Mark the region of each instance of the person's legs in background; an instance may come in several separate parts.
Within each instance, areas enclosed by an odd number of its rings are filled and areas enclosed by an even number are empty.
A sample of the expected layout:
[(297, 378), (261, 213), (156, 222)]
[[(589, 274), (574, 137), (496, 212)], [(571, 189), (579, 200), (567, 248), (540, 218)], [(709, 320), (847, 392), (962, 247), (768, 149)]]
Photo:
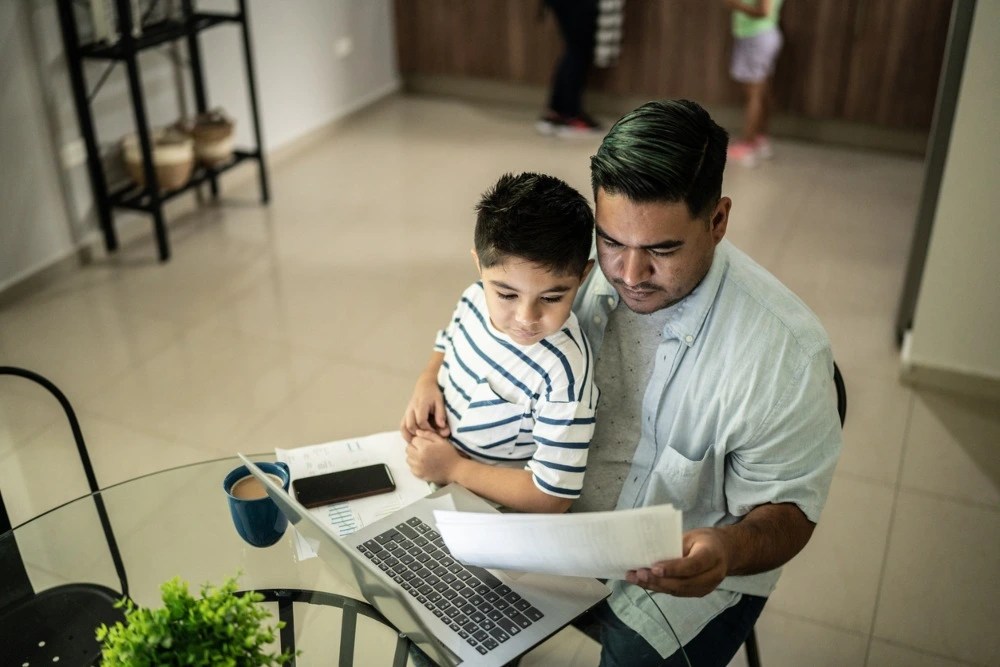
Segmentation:
[[(768, 138), (768, 122), (769, 111), (768, 107), (769, 87), (769, 81), (766, 79), (759, 82), (743, 84), (745, 103), (745, 115), (741, 142), (756, 154), (761, 143), (765, 144), (770, 152), (770, 144)], [(765, 157), (763, 154), (756, 157)]]
[(591, 134), (601, 129), (582, 109), (582, 98), (588, 72), (592, 61), (595, 42), (597, 7), (597, 0), (544, 0), (555, 15), (564, 44), (564, 51), (553, 74), (548, 109), (538, 124), (538, 130), (544, 134), (558, 134), (562, 136), (571, 136), (575, 134)]
[(744, 122), (741, 140), (731, 143), (728, 153), (729, 159), (749, 167), (756, 166), (759, 158), (767, 159), (774, 155), (768, 134), (769, 130), (771, 89), (770, 82), (776, 60), (783, 41), (780, 31), (773, 30), (756, 36), (734, 40), (733, 53), (730, 73), (733, 79), (742, 85), (745, 101)]

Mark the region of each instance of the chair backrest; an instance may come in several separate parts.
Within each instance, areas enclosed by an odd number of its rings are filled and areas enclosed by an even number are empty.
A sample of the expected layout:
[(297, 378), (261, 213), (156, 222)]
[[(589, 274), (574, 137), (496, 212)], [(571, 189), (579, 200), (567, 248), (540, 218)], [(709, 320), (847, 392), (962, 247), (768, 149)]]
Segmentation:
[(845, 422), (847, 409), (847, 401), (846, 386), (841, 372), (835, 361), (833, 367), (833, 377), (837, 395), (837, 407), (842, 428)]
[[(4, 375), (20, 377), (33, 382), (42, 387), (52, 394), (62, 407), (71, 429), (78, 453), (97, 512), (119, 580), (123, 597), (128, 595), (127, 577), (120, 553), (100, 491), (77, 417), (68, 399), (56, 385), (46, 378), (35, 372), (13, 366), (0, 366), (0, 376)], [(34, 593), (19, 552), (14, 549), (0, 551), (0, 570), (3, 574), (4, 602), (10, 602), (10, 596), (30, 595)], [(11, 523), (0, 493), (0, 535), (12, 529)]]

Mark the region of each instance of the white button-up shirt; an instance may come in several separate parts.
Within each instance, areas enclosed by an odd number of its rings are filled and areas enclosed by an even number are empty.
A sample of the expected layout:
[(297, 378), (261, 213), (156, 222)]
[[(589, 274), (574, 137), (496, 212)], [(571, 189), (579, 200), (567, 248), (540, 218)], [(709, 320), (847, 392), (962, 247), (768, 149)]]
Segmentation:
[[(767, 503), (795, 503), (812, 523), (819, 520), (842, 444), (833, 379), (833, 358), (827, 334), (808, 307), (769, 273), (724, 239), (717, 247), (711, 270), (691, 294), (667, 309), (668, 315), (642, 400), (639, 439), (615, 507), (627, 508), (669, 503), (684, 512), (684, 530), (733, 524), (755, 507)], [(608, 315), (618, 304), (618, 293), (595, 267), (573, 305), (596, 354), (602, 346)], [(618, 616), (656, 645), (650, 633), (663, 622), (644, 593), (618, 581), (610, 604)], [(727, 577), (719, 590), (765, 596), (773, 590), (780, 573), (778, 569), (754, 575)], [(669, 607), (664, 595), (654, 594), (660, 607)], [(708, 618), (733, 603), (731, 596), (727, 601)]]

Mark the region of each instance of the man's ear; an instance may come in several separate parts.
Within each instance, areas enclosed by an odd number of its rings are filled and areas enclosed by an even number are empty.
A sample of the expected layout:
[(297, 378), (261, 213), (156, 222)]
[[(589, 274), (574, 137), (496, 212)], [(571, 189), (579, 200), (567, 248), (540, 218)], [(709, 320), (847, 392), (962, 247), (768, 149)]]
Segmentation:
[(580, 280), (581, 280), (581, 283), (586, 279), (590, 272), (593, 268), (595, 262), (594, 259), (589, 259), (585, 265), (582, 272)]
[(482, 275), (482, 271), (477, 252), (474, 247), (470, 252), (474, 262), (476, 269), (480, 276)]
[(728, 197), (721, 197), (712, 213), (710, 224), (710, 230), (715, 243), (718, 244), (725, 235), (727, 228), (729, 215), (733, 201)]

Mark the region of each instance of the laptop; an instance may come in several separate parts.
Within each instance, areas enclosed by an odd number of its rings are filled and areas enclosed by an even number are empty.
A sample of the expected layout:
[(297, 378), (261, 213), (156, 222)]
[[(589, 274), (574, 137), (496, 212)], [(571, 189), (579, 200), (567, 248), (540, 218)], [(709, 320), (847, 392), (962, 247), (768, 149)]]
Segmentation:
[(492, 570), (464, 565), (452, 558), (436, 529), (434, 509), (479, 512), (498, 512), (492, 505), (457, 484), (448, 485), (342, 538), (263, 473), (252, 461), (238, 454), (250, 472), (264, 484), (267, 492), (295, 528), (307, 539), (320, 558), (339, 575), (353, 582), (367, 601), (438, 664), (499, 667), (519, 657), (607, 597), (611, 590), (596, 579)]

